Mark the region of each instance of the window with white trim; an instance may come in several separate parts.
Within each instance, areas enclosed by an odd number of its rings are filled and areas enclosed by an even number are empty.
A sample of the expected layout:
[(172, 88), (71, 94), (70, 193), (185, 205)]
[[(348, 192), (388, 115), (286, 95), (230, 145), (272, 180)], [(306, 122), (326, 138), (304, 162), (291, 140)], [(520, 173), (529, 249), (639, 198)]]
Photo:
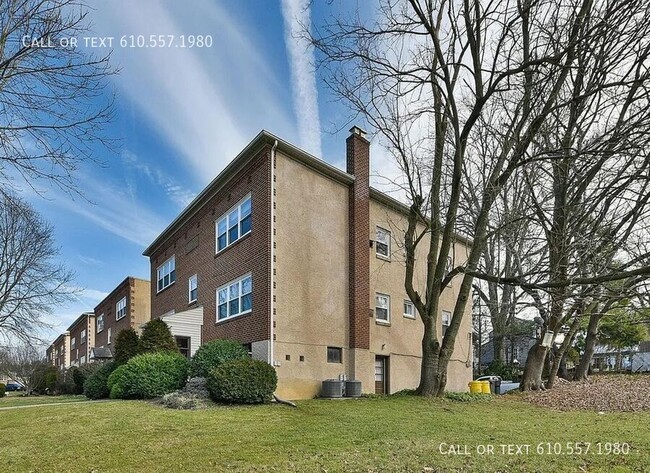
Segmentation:
[(251, 210), (252, 212), (251, 196), (250, 194), (224, 215), (221, 216), (216, 222), (216, 249), (217, 253), (231, 245), (241, 238), (251, 232), (252, 221)]
[(451, 317), (451, 312), (443, 310), (442, 313), (442, 335), (444, 336), (446, 332), (450, 325)]
[(126, 296), (121, 299), (120, 299), (116, 305), (116, 320), (119, 320), (125, 316), (126, 316), (126, 307), (127, 303), (126, 300)]
[(80, 345), (82, 345), (86, 343), (86, 329), (82, 330), (80, 337)]
[(383, 323), (390, 323), (390, 296), (385, 294), (376, 293), (376, 299), (375, 316), (377, 321)]
[(76, 337), (72, 337), (71, 340), (71, 348), (73, 351), (76, 347)]
[(104, 327), (104, 314), (102, 314), (97, 318), (96, 325), (96, 332), (99, 333), (103, 331)]
[(409, 300), (404, 300), (404, 309), (403, 316), (407, 318), (414, 319), (416, 318), (415, 313), (415, 308), (413, 303)]
[(111, 344), (112, 336), (112, 329), (113, 328), (109, 327), (107, 333), (107, 344)]
[(188, 281), (188, 301), (189, 303), (196, 302), (198, 298), (198, 278), (196, 274), (192, 276), (191, 276)]
[(172, 256), (157, 268), (157, 293), (168, 287), (175, 282), (176, 277), (175, 266), (175, 255)]
[(84, 355), (82, 355), (80, 359), (80, 360), (79, 364), (81, 365), (86, 363), (86, 356)]
[(225, 320), (250, 312), (252, 309), (252, 276), (248, 275), (243, 277), (217, 289), (217, 322)]
[(378, 226), (376, 228), (376, 238), (375, 243), (377, 257), (378, 256), (386, 258), (390, 258), (390, 248), (391, 232)]

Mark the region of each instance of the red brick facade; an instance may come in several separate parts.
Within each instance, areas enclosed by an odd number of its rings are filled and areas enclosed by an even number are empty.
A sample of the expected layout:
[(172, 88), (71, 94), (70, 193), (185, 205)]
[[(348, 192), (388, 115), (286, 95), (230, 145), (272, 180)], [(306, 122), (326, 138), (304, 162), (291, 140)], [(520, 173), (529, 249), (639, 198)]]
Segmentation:
[[(69, 350), (70, 354), (69, 360), (71, 365), (77, 365), (87, 363), (89, 362), (91, 345), (90, 344), (90, 333), (95, 330), (94, 323), (94, 317), (92, 313), (84, 313), (70, 326), (68, 330), (70, 334)], [(85, 338), (83, 342), (81, 336), (83, 331), (85, 331)], [(72, 342), (73, 338), (75, 341), (74, 349)]]
[(350, 313), (349, 336), (350, 348), (359, 348), (368, 349), (370, 345), (369, 286), (370, 271), (369, 230), (369, 208), (370, 204), (369, 187), (369, 155), (370, 143), (364, 138), (360, 129), (355, 127), (350, 130), (352, 134), (346, 140), (347, 173), (356, 176), (349, 195), (349, 217), (350, 221), (349, 230), (350, 274), (349, 279)]
[[(177, 313), (203, 305), (202, 343), (215, 339), (229, 338), (245, 343), (268, 340), (270, 336), (270, 255), (270, 145), (266, 145), (260, 150), (253, 151), (253, 156), (244, 156), (240, 159), (251, 158), (246, 165), (200, 207), (195, 213), (167, 238), (151, 251), (150, 255), (152, 288), (151, 293), (152, 318), (157, 318), (172, 311)], [(250, 313), (216, 323), (216, 289), (249, 273), (252, 273), (252, 309)], [(235, 205), (251, 193), (252, 212), (252, 231), (216, 255), (216, 221)], [(176, 279), (174, 283), (157, 293), (157, 268), (173, 255), (175, 256)], [(198, 301), (188, 304), (188, 279), (196, 274), (198, 281)]]

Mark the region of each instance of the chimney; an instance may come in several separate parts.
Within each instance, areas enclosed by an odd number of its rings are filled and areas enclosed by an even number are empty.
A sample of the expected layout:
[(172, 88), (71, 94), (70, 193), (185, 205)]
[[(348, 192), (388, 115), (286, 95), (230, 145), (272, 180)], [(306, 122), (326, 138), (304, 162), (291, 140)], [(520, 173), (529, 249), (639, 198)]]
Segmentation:
[(370, 333), (369, 307), (370, 301), (369, 272), (370, 251), (369, 244), (370, 239), (369, 230), (369, 159), (370, 143), (365, 137), (365, 131), (355, 126), (350, 129), (351, 134), (346, 141), (347, 173), (354, 175), (355, 179), (349, 193), (349, 321), (349, 348), (356, 348), (369, 349)]

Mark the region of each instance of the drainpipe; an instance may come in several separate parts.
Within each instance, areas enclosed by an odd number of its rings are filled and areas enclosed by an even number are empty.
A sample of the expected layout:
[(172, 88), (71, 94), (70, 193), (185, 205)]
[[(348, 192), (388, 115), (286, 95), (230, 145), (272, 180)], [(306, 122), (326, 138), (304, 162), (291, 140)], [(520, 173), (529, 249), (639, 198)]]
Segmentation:
[(276, 157), (275, 152), (279, 142), (276, 139), (271, 150), (270, 157), (270, 177), (271, 181), (270, 192), (270, 206), (271, 210), (270, 221), (270, 243), (271, 247), (270, 268), (270, 324), (269, 357), (269, 364), (274, 367), (274, 329), (275, 289), (274, 285), (275, 281), (275, 222), (275, 163)]

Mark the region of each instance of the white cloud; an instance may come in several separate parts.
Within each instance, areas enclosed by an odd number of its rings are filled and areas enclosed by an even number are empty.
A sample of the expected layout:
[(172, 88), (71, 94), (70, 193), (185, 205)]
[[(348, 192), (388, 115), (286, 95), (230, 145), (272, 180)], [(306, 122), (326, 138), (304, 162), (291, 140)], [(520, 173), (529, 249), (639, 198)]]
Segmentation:
[(302, 28), (309, 27), (311, 20), (310, 9), (308, 0), (282, 0), (282, 14), (284, 19), (285, 41), (290, 66), (294, 109), (297, 120), (301, 147), (318, 157), (322, 156), (321, 146), (320, 123), (318, 109), (318, 97), (314, 67), (314, 50), (302, 33)]

